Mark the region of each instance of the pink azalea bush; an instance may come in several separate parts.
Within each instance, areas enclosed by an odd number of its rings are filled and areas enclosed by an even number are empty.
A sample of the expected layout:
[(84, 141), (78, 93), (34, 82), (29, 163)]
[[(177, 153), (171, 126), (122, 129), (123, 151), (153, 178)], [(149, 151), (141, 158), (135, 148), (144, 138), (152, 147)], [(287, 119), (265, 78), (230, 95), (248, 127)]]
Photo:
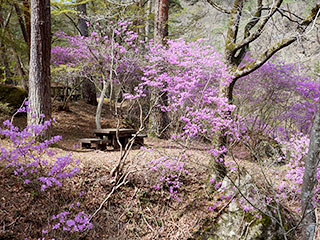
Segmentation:
[[(220, 81), (227, 83), (231, 81), (232, 76), (228, 74), (225, 64), (223, 63), (221, 55), (215, 52), (212, 46), (207, 45), (205, 40), (201, 39), (194, 42), (186, 42), (181, 39), (167, 41), (167, 46), (154, 45), (150, 43), (147, 48), (144, 65), (142, 68), (143, 76), (139, 85), (135, 87), (135, 94), (126, 94), (125, 97), (132, 100), (146, 98), (148, 98), (150, 93), (156, 89), (162, 94), (166, 94), (168, 98), (168, 104), (164, 106), (159, 106), (162, 111), (167, 111), (172, 119), (173, 125), (178, 126), (172, 136), (172, 141), (183, 143), (186, 147), (190, 141), (204, 139), (212, 143), (217, 132), (222, 132), (236, 140), (240, 139), (243, 126), (237, 121), (230, 117), (230, 113), (234, 111), (235, 106), (227, 103), (227, 99), (218, 97), (218, 88)], [(158, 190), (162, 190), (165, 186), (169, 185), (169, 195), (179, 200), (177, 193), (183, 182), (178, 180), (178, 176), (177, 172), (187, 174), (187, 172), (183, 167), (187, 160), (182, 158), (179, 162), (167, 156), (158, 158), (150, 162), (148, 168), (159, 173), (158, 183), (153, 187)], [(208, 147), (207, 153), (215, 156), (228, 150), (224, 148)]]
[[(246, 77), (239, 79), (235, 87), (235, 104), (237, 105), (239, 113), (242, 116), (249, 133), (260, 133), (271, 138), (276, 140), (280, 145), (285, 156), (277, 160), (286, 162), (284, 170), (272, 172), (277, 181), (273, 183), (275, 191), (274, 197), (280, 201), (289, 200), (299, 201), (304, 172), (304, 163), (308, 151), (310, 134), (319, 99), (320, 89), (320, 85), (304, 73), (302, 67), (295, 64), (290, 64), (274, 59), (266, 63), (260, 68)], [(316, 198), (319, 198), (320, 185), (318, 184), (316, 188)], [(318, 169), (317, 179), (320, 180), (320, 169)], [(259, 135), (253, 134), (251, 138), (257, 138)], [(248, 62), (253, 59), (247, 58)]]
[[(61, 187), (64, 179), (72, 177), (79, 172), (79, 169), (75, 167), (71, 167), (75, 162), (70, 155), (56, 157), (56, 160), (52, 163), (45, 159), (48, 157), (54, 157), (55, 153), (49, 147), (61, 139), (61, 136), (54, 136), (47, 140), (38, 141), (38, 136), (42, 136), (47, 129), (51, 126), (54, 121), (54, 120), (45, 121), (41, 124), (29, 125), (20, 131), (18, 127), (16, 127), (8, 120), (3, 122), (3, 127), (0, 127), (0, 136), (6, 137), (9, 141), (9, 146), (0, 148), (0, 161), (5, 163), (7, 168), (8, 167), (12, 168), (14, 174), (21, 177), (26, 185), (31, 182), (30, 178), (33, 174), (38, 173), (43, 176), (38, 177), (37, 179), (41, 184), (41, 190), (43, 191), (49, 187), (53, 187), (55, 185)], [(28, 110), (27, 102), (23, 110), (18, 111)]]
[(70, 234), (76, 237), (78, 233), (84, 232), (92, 229), (93, 225), (90, 221), (90, 215), (88, 215), (82, 211), (78, 212), (77, 208), (81, 205), (78, 201), (77, 203), (73, 204), (70, 205), (68, 211), (63, 211), (53, 216), (48, 227), (42, 230), (42, 234), (45, 236), (55, 236), (59, 234), (59, 236), (69, 236)]
[[(275, 57), (273, 60), (266, 63), (257, 70), (245, 77), (239, 79), (235, 86), (235, 103), (240, 111), (240, 114), (245, 117), (248, 130), (262, 132), (266, 135), (276, 138), (280, 138), (290, 139), (291, 134), (301, 133), (304, 134), (309, 134), (312, 126), (313, 119), (317, 109), (317, 102), (320, 94), (319, 89), (320, 85), (302, 72), (303, 68), (295, 64), (290, 64), (279, 61)], [(253, 61), (248, 56), (247, 61)]]
[[(5, 137), (8, 141), (8, 145), (0, 148), (0, 163), (4, 163), (6, 167), (12, 169), (14, 175), (22, 179), (24, 184), (39, 183), (41, 191), (47, 191), (51, 188), (58, 187), (62, 187), (65, 179), (70, 178), (78, 174), (80, 170), (74, 165), (79, 163), (79, 160), (75, 161), (70, 154), (63, 156), (55, 156), (56, 152), (49, 147), (61, 139), (61, 136), (54, 136), (47, 140), (42, 140), (40, 138), (49, 127), (51, 127), (55, 120), (53, 119), (39, 124), (29, 125), (21, 130), (13, 125), (10, 121), (4, 121), (2, 127), (0, 127), (0, 136)], [(83, 212), (77, 213), (72, 205), (73, 215), (65, 211), (52, 218), (60, 220), (51, 227), (51, 231), (59, 228), (70, 233), (79, 232), (83, 232), (93, 227), (89, 220), (90, 216)], [(24, 107), (18, 110), (18, 112), (29, 112), (28, 102), (26, 102)], [(42, 234), (48, 234), (48, 229), (43, 229)], [(75, 205), (79, 208), (79, 202)], [(52, 158), (49, 162), (48, 158)], [(69, 219), (66, 215), (70, 215)]]
[(161, 93), (166, 93), (168, 96), (168, 105), (164, 106), (160, 106), (163, 111), (173, 112), (172, 117), (183, 126), (173, 136), (174, 139), (186, 140), (199, 137), (203, 137), (211, 141), (216, 131), (222, 130), (227, 130), (227, 133), (233, 134), (235, 138), (239, 137), (238, 131), (238, 127), (232, 119), (228, 117), (235, 107), (227, 103), (227, 99), (218, 98), (218, 86), (220, 81), (229, 82), (232, 77), (227, 72), (226, 67), (221, 60), (221, 56), (214, 51), (213, 47), (205, 44), (205, 40), (200, 40), (189, 43), (179, 39), (177, 40), (169, 40), (166, 46), (155, 46), (151, 43), (148, 47), (148, 52), (146, 56), (146, 62), (143, 68), (143, 76), (139, 85), (135, 88), (136, 94), (134, 95), (127, 94), (126, 98), (133, 99), (140, 97), (145, 97), (155, 88), (159, 89)]
[(164, 188), (169, 188), (169, 197), (176, 199), (178, 201), (180, 201), (178, 194), (179, 189), (183, 183), (180, 178), (186, 176), (189, 172), (185, 167), (187, 158), (185, 154), (181, 154), (180, 157), (172, 156), (170, 157), (169, 155), (165, 156), (152, 160), (147, 163), (147, 167), (151, 173), (151, 175), (155, 176), (155, 181), (153, 181), (154, 185), (153, 188), (156, 190), (164, 190)]

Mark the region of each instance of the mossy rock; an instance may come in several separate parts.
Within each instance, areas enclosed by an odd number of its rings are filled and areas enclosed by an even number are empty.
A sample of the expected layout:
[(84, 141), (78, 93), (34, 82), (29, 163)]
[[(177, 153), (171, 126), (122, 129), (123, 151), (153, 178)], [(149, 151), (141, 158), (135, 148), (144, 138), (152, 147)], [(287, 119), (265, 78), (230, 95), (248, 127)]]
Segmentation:
[(213, 219), (210, 221), (207, 219), (203, 222), (201, 227), (196, 231), (194, 232), (193, 237), (196, 240), (261, 240), (283, 240), (283, 236), (280, 227), (268, 216), (264, 215), (260, 218), (256, 218), (252, 213), (244, 212), (241, 208), (237, 208), (236, 212), (231, 210), (225, 212), (217, 219)]
[(0, 84), (0, 102), (5, 103), (6, 103), (11, 107), (15, 109), (17, 109), (20, 107), (24, 100), (28, 95), (27, 91), (21, 88), (17, 87)]
[[(224, 202), (221, 206), (227, 206), (221, 211), (218, 207), (213, 214), (213, 217), (208, 217), (202, 220), (197, 230), (193, 234), (193, 239), (198, 240), (276, 240), (280, 240), (284, 239), (283, 235), (283, 231), (287, 231), (295, 225), (295, 221), (292, 217), (291, 213), (281, 206), (273, 202), (263, 205), (259, 205), (259, 200), (252, 200), (254, 204), (260, 208), (260, 210), (266, 214), (262, 214), (257, 210), (252, 210), (248, 211), (243, 209), (243, 205), (249, 205), (242, 199), (240, 194), (236, 194), (231, 202)], [(233, 182), (237, 184), (238, 188), (244, 196), (249, 196), (253, 199), (258, 196), (257, 192), (258, 187), (250, 174), (243, 174), (237, 179), (235, 174), (229, 174), (229, 177), (224, 179), (222, 183), (221, 189), (214, 193), (215, 194), (223, 193), (223, 195), (235, 194), (233, 187), (229, 179), (233, 177)], [(273, 211), (277, 208), (280, 208), (281, 220), (283, 224), (283, 228), (279, 225), (278, 214)], [(261, 191), (260, 194), (268, 194), (267, 192)]]

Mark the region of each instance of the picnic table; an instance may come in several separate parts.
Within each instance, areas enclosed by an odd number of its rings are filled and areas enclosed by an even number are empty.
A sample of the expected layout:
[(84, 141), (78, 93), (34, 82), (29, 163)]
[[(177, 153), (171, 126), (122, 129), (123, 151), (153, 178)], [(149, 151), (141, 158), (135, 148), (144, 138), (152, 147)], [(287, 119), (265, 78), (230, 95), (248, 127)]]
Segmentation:
[(128, 143), (129, 139), (133, 136), (131, 135), (136, 133), (137, 132), (133, 129), (129, 129), (119, 128), (121, 129), (113, 128), (107, 128), (105, 129), (98, 129), (94, 130), (95, 135), (99, 138), (108, 140), (109, 144), (110, 145), (115, 149), (119, 149), (120, 147), (117, 140), (117, 133), (118, 131), (119, 142), (120, 142), (122, 146), (124, 146)]
[(138, 134), (136, 137), (136, 130), (132, 129), (128, 129), (122, 128), (119, 129), (115, 128), (105, 128), (103, 129), (95, 129), (94, 132), (95, 136), (96, 134), (96, 138), (88, 138), (80, 139), (81, 148), (94, 148), (104, 150), (109, 146), (110, 146), (115, 150), (120, 148), (120, 146), (118, 142), (117, 135), (118, 134), (119, 141), (123, 147), (128, 143), (129, 139), (135, 136), (135, 144), (138, 145), (143, 145), (144, 141), (145, 134)]

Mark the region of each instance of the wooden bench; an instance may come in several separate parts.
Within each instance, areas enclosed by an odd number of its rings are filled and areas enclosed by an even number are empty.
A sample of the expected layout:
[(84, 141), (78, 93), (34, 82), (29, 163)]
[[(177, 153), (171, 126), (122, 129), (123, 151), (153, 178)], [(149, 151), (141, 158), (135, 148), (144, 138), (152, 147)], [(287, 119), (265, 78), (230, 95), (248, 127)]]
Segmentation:
[(108, 142), (109, 141), (105, 139), (95, 138), (83, 138), (79, 140), (80, 144), (80, 148), (83, 149), (94, 149), (105, 150)]
[[(141, 134), (141, 133), (139, 134), (135, 137), (134, 144), (135, 145), (143, 146), (144, 144), (144, 138), (148, 136), (145, 134)], [(136, 136), (134, 135), (136, 134), (132, 134), (132, 137)]]

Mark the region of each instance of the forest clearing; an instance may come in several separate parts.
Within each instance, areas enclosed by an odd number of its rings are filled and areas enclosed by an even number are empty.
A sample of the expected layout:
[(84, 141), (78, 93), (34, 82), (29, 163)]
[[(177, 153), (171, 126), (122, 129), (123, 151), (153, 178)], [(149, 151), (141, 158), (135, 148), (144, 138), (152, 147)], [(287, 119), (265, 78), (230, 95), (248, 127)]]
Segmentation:
[[(216, 230), (211, 230), (210, 224), (219, 220), (220, 215), (226, 212), (230, 204), (236, 196), (231, 198), (221, 197), (226, 195), (226, 191), (220, 191), (212, 198), (206, 188), (206, 168), (211, 156), (205, 152), (210, 145), (195, 143), (185, 153), (188, 157), (187, 166), (188, 174), (182, 176), (183, 184), (177, 195), (179, 200), (172, 198), (166, 187), (160, 191), (153, 188), (157, 174), (153, 173), (148, 166), (148, 162), (157, 159), (159, 155), (178, 156), (181, 152), (182, 147), (169, 141), (155, 138), (147, 138), (144, 148), (131, 150), (127, 160), (127, 166), (132, 173), (120, 190), (114, 192), (99, 214), (92, 221), (94, 228), (88, 232), (71, 237), (63, 231), (52, 233), (62, 239), (198, 239), (205, 239)], [(81, 159), (77, 166), (80, 170), (78, 175), (66, 180), (63, 189), (59, 188), (46, 192), (40, 191), (41, 184), (26, 185), (9, 170), (1, 166), (1, 181), (2, 190), (0, 194), (3, 208), (0, 218), (5, 229), (0, 236), (4, 239), (22, 239), (26, 236), (35, 236), (31, 240), (43, 235), (42, 230), (49, 226), (51, 217), (62, 209), (72, 211), (72, 205), (80, 204), (74, 211), (89, 213), (94, 213), (112, 189), (113, 183), (110, 173), (121, 156), (120, 151), (103, 151), (92, 149), (79, 149), (79, 139), (88, 135), (95, 128), (94, 119), (95, 107), (81, 101), (70, 104), (70, 111), (54, 111), (53, 116), (56, 120), (52, 130), (54, 135), (62, 135), (62, 140), (56, 143), (52, 149), (60, 157), (71, 153), (73, 159)], [(248, 174), (254, 179), (249, 182), (262, 186), (265, 184), (262, 173), (255, 170), (259, 167), (245, 149), (236, 149), (237, 163), (242, 166), (241, 174)], [(230, 217), (229, 221), (237, 226), (238, 231), (234, 235), (239, 236), (250, 233), (243, 218), (249, 218), (245, 215), (240, 217)], [(299, 202), (293, 199), (282, 202), (284, 208), (294, 216), (293, 222), (298, 219)], [(102, 127), (116, 127), (117, 120), (106, 119), (102, 121)], [(274, 169), (279, 176), (285, 176), (287, 172), (286, 166), (275, 166)], [(14, 120), (18, 126), (23, 126), (27, 123), (25, 116), (20, 116)], [(1, 139), (1, 147), (8, 144), (6, 140)], [(230, 157), (225, 161), (230, 164), (234, 161)], [(108, 107), (105, 105), (105, 117), (108, 115)], [(269, 190), (265, 185), (265, 195)], [(144, 149), (155, 149), (148, 152)], [(242, 218), (243, 226), (239, 223)], [(249, 204), (244, 205), (249, 208)]]

